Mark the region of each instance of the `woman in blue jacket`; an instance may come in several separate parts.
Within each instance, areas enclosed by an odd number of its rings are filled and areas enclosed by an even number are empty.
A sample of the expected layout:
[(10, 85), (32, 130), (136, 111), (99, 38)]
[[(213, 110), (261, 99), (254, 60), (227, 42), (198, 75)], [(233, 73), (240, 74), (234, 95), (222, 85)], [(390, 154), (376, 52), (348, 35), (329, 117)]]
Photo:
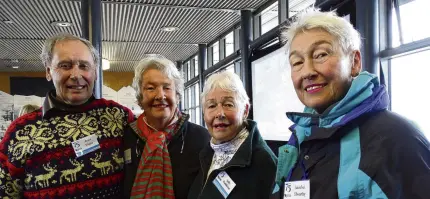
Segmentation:
[(387, 110), (389, 99), (384, 85), (380, 84), (377, 76), (361, 70), (360, 35), (349, 22), (332, 12), (321, 12), (314, 9), (308, 9), (299, 15), (282, 33), (282, 37), (285, 41), (290, 64), (292, 81), (298, 97), (305, 106), (304, 113), (287, 113), (288, 118), (295, 123), (290, 129), (293, 133), (287, 145), (280, 147), (279, 152), (275, 192), (279, 198), (301, 195), (310, 198), (430, 198), (428, 187), (430, 183), (430, 144), (417, 129), (406, 120), (398, 115)]

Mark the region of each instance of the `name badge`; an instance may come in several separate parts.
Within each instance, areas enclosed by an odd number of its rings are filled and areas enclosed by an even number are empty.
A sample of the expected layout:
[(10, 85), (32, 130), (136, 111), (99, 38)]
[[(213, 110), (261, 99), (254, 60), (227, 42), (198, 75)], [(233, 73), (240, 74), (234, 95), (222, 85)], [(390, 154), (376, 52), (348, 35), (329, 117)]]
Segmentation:
[(100, 146), (97, 139), (97, 135), (93, 134), (72, 142), (72, 145), (74, 149), (75, 153), (77, 157), (80, 157), (96, 150), (100, 148)]
[(286, 199), (310, 199), (310, 181), (308, 180), (302, 180), (304, 181), (299, 181), (285, 182), (283, 198)]
[(225, 171), (221, 171), (213, 181), (214, 184), (223, 196), (225, 199), (228, 196), (236, 185), (234, 182), (228, 175)]
[(132, 162), (131, 157), (131, 149), (128, 149), (124, 151), (124, 155), (125, 161), (126, 164), (130, 164)]

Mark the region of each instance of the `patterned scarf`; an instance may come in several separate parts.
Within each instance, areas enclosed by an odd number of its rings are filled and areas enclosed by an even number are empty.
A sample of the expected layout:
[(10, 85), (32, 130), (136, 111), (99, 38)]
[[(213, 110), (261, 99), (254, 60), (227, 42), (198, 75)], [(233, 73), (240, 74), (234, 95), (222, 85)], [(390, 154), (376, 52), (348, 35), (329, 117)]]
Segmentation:
[(144, 114), (140, 115), (137, 121), (137, 126), (141, 132), (139, 132), (141, 136), (146, 142), (139, 163), (131, 193), (131, 198), (163, 198), (174, 199), (173, 179), (171, 162), (167, 145), (176, 134), (186, 118), (182, 116), (179, 110), (176, 110), (175, 116), (167, 127), (163, 131), (159, 131), (147, 124)]
[(239, 148), (248, 136), (250, 132), (246, 129), (248, 128), (243, 128), (236, 136), (236, 137), (229, 141), (225, 143), (219, 144), (214, 144), (211, 139), (210, 145), (214, 151), (214, 153), (211, 165), (207, 175), (209, 177), (210, 173), (214, 170), (218, 169), (226, 165), (233, 157)]

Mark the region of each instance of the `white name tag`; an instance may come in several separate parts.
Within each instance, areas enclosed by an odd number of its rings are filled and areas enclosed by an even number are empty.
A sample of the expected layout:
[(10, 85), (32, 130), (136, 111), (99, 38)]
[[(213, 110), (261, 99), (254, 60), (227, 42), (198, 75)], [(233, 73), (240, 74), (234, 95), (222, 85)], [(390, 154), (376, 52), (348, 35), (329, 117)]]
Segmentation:
[(234, 182), (228, 175), (225, 171), (221, 171), (213, 181), (214, 184), (223, 196), (225, 199), (228, 196), (236, 185)]
[(75, 153), (77, 157), (80, 157), (96, 150), (100, 148), (100, 146), (97, 139), (97, 135), (95, 135), (93, 134), (75, 141), (73, 142), (72, 143)]
[(308, 180), (302, 180), (304, 181), (299, 181), (285, 182), (283, 199), (310, 199), (310, 181)]

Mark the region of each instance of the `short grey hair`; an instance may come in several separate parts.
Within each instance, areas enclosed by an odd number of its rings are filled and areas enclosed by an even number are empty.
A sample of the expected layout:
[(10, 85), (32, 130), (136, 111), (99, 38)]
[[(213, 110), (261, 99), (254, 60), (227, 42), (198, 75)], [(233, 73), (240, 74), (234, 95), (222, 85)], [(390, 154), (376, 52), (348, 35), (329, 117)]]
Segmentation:
[(289, 53), (291, 46), (292, 41), (296, 35), (307, 30), (316, 29), (321, 29), (327, 32), (336, 38), (336, 41), (340, 46), (342, 50), (345, 54), (348, 54), (355, 50), (360, 50), (361, 42), (361, 38), (359, 32), (352, 26), (350, 22), (343, 18), (338, 16), (334, 11), (326, 12), (321, 12), (319, 9), (311, 7), (301, 12), (294, 17), (291, 23), (287, 26), (281, 27), (281, 41), (286, 45), (287, 53)]
[(175, 91), (180, 101), (183, 94), (184, 86), (184, 81), (183, 77), (181, 73), (173, 62), (161, 55), (152, 55), (144, 58), (139, 62), (135, 69), (134, 77), (132, 86), (136, 92), (135, 97), (136, 95), (137, 104), (142, 107), (141, 102), (143, 98), (141, 91), (141, 85), (143, 81), (143, 74), (149, 69), (156, 69), (158, 70), (174, 82), (175, 87)]
[(246, 92), (240, 77), (236, 74), (229, 71), (222, 71), (212, 75), (206, 80), (201, 97), (202, 110), (204, 110), (205, 103), (207, 94), (217, 88), (219, 88), (225, 91), (232, 92), (235, 96), (237, 98), (237, 102), (240, 110), (243, 112), (246, 105), (250, 108), (249, 98)]
[(53, 56), (54, 47), (58, 42), (67, 41), (80, 41), (86, 45), (89, 49), (93, 58), (94, 63), (96, 67), (98, 67), (100, 62), (99, 53), (89, 41), (71, 34), (65, 33), (61, 33), (50, 38), (45, 41), (42, 50), (40, 57), (45, 67), (49, 66), (51, 64)]

